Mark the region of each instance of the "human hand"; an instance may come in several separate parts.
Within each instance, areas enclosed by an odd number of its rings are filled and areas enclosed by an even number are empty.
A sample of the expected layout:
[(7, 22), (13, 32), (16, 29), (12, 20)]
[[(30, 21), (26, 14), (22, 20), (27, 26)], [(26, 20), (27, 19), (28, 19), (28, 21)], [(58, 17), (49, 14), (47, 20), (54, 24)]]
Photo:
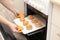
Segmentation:
[(23, 18), (25, 17), (24, 13), (19, 13), (21, 14), (17, 14), (17, 18), (25, 19)]
[(14, 13), (17, 18), (18, 18), (19, 14), (20, 13)]
[(12, 32), (21, 33), (21, 31), (18, 31), (18, 26), (12, 23), (9, 25), (9, 26), (12, 31)]

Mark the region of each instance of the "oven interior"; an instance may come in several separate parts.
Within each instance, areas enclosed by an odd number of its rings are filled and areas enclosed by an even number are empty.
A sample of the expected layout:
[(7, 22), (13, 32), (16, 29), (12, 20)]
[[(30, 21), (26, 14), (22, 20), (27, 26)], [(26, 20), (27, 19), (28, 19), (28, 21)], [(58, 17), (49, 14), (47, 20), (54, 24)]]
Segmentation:
[(39, 11), (28, 4), (26, 5), (27, 7), (26, 6), (27, 12), (27, 16), (30, 15), (36, 16), (39, 20), (43, 21), (43, 22), (46, 26), (41, 29), (35, 31), (27, 34), (25, 35), (28, 40), (46, 40), (47, 27), (47, 24), (48, 16)]

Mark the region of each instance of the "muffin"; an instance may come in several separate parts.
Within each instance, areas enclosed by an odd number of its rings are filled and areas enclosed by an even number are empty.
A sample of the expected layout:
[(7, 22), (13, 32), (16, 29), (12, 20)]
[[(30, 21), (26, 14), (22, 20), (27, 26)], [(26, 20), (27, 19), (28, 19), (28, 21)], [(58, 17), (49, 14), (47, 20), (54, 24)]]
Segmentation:
[(37, 23), (39, 21), (35, 18), (33, 19), (32, 20), (33, 23)]
[(25, 16), (23, 15), (25, 14), (21, 13), (17, 16), (20, 20), (23, 20)]
[(23, 19), (19, 18), (20, 21), (24, 21), (26, 19)]
[(22, 28), (24, 27), (21, 26), (17, 27), (18, 32), (19, 31), (22, 31), (24, 29)]
[(28, 24), (27, 23), (26, 28), (27, 30), (31, 30), (32, 29), (32, 25)]
[(27, 17), (31, 20), (35, 18), (31, 15), (30, 15)]
[(27, 25), (28, 23), (28, 21), (24, 20), (23, 21), (23, 25)]
[(36, 23), (35, 24), (36, 27), (41, 27), (43, 25), (39, 22), (38, 22)]
[(23, 18), (25, 17), (23, 13), (21, 13), (20, 16), (21, 19), (25, 19)]

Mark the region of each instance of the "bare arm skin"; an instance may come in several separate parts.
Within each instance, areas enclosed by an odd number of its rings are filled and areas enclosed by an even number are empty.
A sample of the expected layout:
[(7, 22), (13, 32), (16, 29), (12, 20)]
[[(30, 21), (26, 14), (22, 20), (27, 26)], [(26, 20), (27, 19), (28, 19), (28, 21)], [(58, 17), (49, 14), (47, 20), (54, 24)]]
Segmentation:
[(15, 32), (20, 33), (21, 31), (20, 32), (16, 29), (18, 26), (9, 21), (0, 15), (0, 23), (4, 24), (11, 28), (12, 31)]
[(9, 4), (11, 3), (7, 0), (0, 0), (0, 3), (8, 9), (15, 14), (16, 17), (18, 13), (20, 13), (18, 9), (17, 11), (16, 7), (15, 9), (12, 4)]

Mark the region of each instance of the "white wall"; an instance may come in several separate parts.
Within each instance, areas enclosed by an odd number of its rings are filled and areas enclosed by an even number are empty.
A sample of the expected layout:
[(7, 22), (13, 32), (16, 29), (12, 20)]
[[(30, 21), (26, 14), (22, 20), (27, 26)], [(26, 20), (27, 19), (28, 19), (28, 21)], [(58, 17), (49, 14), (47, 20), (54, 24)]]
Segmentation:
[(53, 4), (53, 9), (52, 16), (52, 20), (51, 31), (50, 34), (51, 32), (50, 39), (51, 40), (60, 40), (60, 5)]
[[(2, 5), (0, 3), (0, 15), (4, 16), (6, 18), (10, 21), (11, 21), (16, 17), (11, 13), (13, 12), (11, 12)], [(12, 5), (22, 13), (24, 13), (24, 0), (8, 0)]]

